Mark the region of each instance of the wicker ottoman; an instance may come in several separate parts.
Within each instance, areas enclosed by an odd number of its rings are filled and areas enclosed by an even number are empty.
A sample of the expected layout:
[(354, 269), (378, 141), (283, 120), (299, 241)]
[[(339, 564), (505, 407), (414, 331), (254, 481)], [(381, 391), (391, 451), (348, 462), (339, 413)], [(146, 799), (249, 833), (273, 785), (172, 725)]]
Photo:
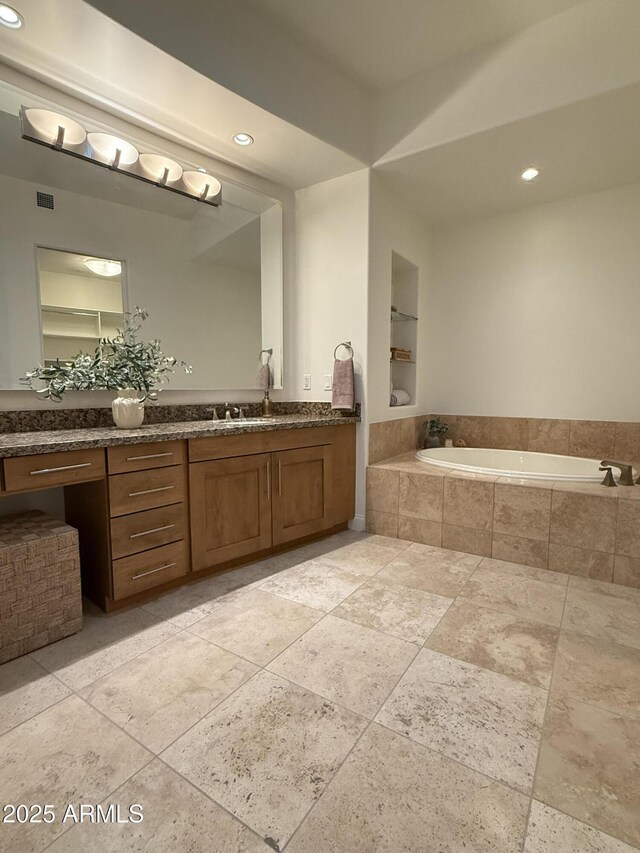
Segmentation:
[(82, 629), (82, 608), (78, 535), (75, 529), (37, 510), (0, 518), (0, 664), (53, 642)]

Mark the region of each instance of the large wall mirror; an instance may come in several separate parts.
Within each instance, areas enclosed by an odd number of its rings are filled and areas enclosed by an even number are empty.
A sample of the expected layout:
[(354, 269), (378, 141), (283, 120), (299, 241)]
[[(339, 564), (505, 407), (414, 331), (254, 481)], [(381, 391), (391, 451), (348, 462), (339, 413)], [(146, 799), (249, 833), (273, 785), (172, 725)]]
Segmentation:
[(257, 387), (257, 367), (261, 350), (271, 349), (274, 387), (282, 387), (282, 207), (279, 201), (222, 178), (222, 203), (218, 208), (20, 138), (20, 104), (30, 104), (29, 96), (0, 85), (0, 390), (23, 389), (19, 378), (36, 365), (68, 360), (80, 352), (93, 352), (100, 337), (110, 337), (122, 327), (123, 313), (141, 305), (150, 315), (144, 326), (144, 336), (160, 339), (165, 352), (193, 365), (192, 373), (175, 372), (170, 387), (179, 390), (243, 390)]

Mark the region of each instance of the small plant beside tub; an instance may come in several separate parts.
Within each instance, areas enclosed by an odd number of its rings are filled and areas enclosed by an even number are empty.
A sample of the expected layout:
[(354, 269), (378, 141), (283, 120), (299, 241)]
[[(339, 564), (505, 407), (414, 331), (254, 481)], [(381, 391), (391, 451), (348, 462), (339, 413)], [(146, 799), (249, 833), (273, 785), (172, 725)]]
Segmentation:
[[(145, 341), (138, 340), (138, 334), (149, 314), (137, 305), (135, 311), (125, 314), (123, 330), (113, 337), (101, 339), (93, 355), (80, 353), (69, 363), (59, 361), (48, 367), (40, 365), (25, 374), (21, 381), (43, 398), (61, 402), (65, 393), (69, 391), (84, 391), (107, 390), (116, 391), (118, 395), (112, 403), (112, 411), (116, 426), (125, 429), (140, 427), (144, 420), (144, 404), (157, 402), (159, 392), (177, 367), (183, 368), (186, 373), (191, 373), (191, 366), (163, 353), (159, 340)], [(43, 383), (43, 387), (36, 388), (34, 383)]]
[(441, 438), (447, 433), (449, 428), (447, 424), (443, 422), (437, 417), (426, 422), (426, 429), (425, 448), (441, 447)]

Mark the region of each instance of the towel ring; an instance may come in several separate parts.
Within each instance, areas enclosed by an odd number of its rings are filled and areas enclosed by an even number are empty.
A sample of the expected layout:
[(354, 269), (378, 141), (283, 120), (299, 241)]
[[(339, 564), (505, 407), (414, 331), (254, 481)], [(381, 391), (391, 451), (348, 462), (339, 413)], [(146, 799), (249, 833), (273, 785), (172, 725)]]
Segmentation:
[(337, 357), (337, 353), (340, 347), (344, 347), (349, 350), (350, 355), (348, 356), (352, 358), (354, 354), (354, 351), (350, 341), (345, 341), (347, 342), (342, 342), (337, 345), (334, 350), (334, 361)]

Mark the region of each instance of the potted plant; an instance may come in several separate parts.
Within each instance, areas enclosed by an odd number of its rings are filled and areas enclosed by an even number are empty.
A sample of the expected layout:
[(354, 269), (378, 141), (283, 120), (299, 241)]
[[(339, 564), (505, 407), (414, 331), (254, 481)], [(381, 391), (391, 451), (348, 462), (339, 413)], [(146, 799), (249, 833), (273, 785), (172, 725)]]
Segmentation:
[(448, 429), (448, 424), (444, 423), (438, 417), (430, 420), (426, 423), (426, 429), (427, 435), (425, 443), (425, 448), (441, 447), (441, 437), (447, 433)]
[[(139, 427), (144, 420), (144, 405), (148, 402), (157, 402), (160, 386), (166, 383), (178, 365), (190, 374), (191, 367), (171, 356), (166, 356), (162, 351), (159, 340), (145, 341), (138, 340), (138, 334), (149, 313), (137, 306), (133, 313), (126, 313), (124, 319), (124, 329), (114, 337), (101, 339), (93, 355), (80, 353), (70, 363), (57, 361), (49, 367), (39, 365), (20, 380), (42, 397), (60, 402), (67, 391), (110, 390), (118, 393), (112, 404), (113, 415), (116, 426), (127, 429)], [(44, 387), (34, 388), (36, 382), (44, 382)]]

